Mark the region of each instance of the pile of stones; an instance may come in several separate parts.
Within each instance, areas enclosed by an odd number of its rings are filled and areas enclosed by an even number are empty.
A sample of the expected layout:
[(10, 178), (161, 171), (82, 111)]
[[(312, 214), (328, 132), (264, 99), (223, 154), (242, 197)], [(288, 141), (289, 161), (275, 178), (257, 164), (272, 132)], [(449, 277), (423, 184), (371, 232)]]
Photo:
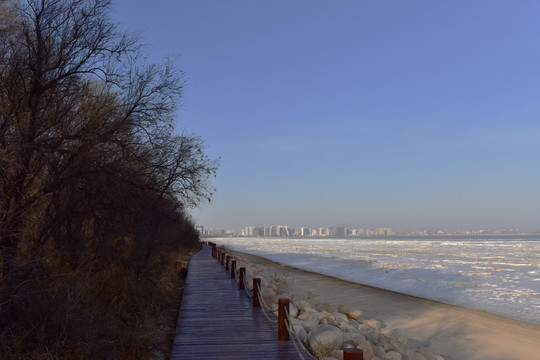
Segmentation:
[(365, 318), (361, 310), (347, 305), (341, 305), (336, 309), (322, 299), (317, 297), (309, 291), (300, 292), (300, 289), (291, 289), (289, 284), (292, 280), (284, 273), (271, 273), (272, 270), (259, 265), (251, 266), (246, 260), (238, 260), (241, 266), (247, 267), (246, 274), (248, 287), (252, 286), (252, 277), (261, 278), (261, 291), (264, 302), (277, 316), (278, 298), (290, 298), (290, 314), (292, 327), (297, 337), (316, 358), (326, 360), (343, 359), (343, 350), (349, 348), (357, 348), (363, 351), (364, 360), (445, 360), (443, 356), (433, 353), (429, 348), (429, 343), (407, 338), (401, 329), (388, 330), (383, 322), (378, 320)]

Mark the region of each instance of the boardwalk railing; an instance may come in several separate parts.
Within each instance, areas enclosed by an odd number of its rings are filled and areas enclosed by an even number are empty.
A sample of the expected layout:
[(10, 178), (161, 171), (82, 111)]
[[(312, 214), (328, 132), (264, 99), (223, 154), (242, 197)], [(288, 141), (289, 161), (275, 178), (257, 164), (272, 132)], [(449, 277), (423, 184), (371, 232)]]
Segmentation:
[[(247, 296), (253, 299), (253, 307), (260, 307), (266, 318), (270, 323), (279, 325), (277, 335), (279, 341), (288, 341), (291, 339), (300, 359), (305, 360), (307, 358), (313, 360), (318, 360), (306, 348), (303, 343), (297, 336), (292, 325), (290, 314), (290, 299), (281, 297), (278, 301), (278, 312), (277, 319), (271, 308), (266, 304), (262, 295), (260, 278), (253, 278), (252, 290), (249, 289), (246, 279), (246, 267), (236, 268), (236, 260), (233, 260), (232, 256), (227, 254), (223, 248), (219, 249), (215, 243), (208, 243), (212, 248), (212, 256), (225, 267), (225, 270), (231, 272), (231, 277), (239, 286), (239, 290), (245, 290)], [(343, 349), (343, 360), (363, 360), (363, 354), (362, 350), (356, 349)]]

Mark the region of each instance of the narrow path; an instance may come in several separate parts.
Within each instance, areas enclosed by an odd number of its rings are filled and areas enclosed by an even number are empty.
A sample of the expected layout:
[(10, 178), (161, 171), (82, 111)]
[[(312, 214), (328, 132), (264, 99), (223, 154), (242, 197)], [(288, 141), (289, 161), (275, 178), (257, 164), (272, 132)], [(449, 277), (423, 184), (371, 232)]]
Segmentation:
[(252, 301), (243, 290), (239, 290), (238, 285), (231, 279), (230, 275), (211, 255), (211, 247), (205, 245), (202, 250), (191, 258), (172, 350), (171, 359), (295, 359), (299, 358), (292, 342), (277, 341), (277, 326), (270, 324), (265, 318), (261, 308), (252, 308)]

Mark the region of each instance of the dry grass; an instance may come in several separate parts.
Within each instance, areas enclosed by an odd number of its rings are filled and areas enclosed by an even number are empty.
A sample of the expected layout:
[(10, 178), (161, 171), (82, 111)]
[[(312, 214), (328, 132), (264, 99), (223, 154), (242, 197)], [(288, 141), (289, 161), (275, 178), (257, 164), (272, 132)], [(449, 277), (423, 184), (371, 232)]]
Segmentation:
[[(93, 264), (73, 272), (50, 276), (43, 267), (41, 276), (29, 278), (30, 274), (21, 274), (30, 279), (23, 282), (8, 296), (2, 296), (0, 327), (0, 357), (6, 359), (169, 359), (185, 280), (175, 268), (175, 260), (180, 259), (186, 260), (198, 249), (187, 248), (163, 254), (159, 265), (144, 273), (138, 273), (125, 264), (112, 262), (101, 268)], [(39, 272), (34, 267), (28, 271)]]

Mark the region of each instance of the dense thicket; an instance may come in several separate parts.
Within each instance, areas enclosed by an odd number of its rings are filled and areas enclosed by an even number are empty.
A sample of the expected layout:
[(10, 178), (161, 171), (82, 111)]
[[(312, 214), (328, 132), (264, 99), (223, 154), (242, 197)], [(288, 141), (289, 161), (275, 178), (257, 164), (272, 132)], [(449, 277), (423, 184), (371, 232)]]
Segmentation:
[(146, 357), (153, 347), (140, 335), (153, 330), (149, 314), (160, 312), (159, 298), (171, 290), (165, 269), (171, 267), (171, 259), (183, 249), (196, 246), (198, 238), (185, 212), (186, 208), (210, 197), (213, 191), (208, 179), (215, 174), (217, 164), (205, 155), (201, 138), (190, 135), (174, 135), (172, 125), (176, 104), (182, 93), (182, 75), (170, 60), (158, 65), (145, 63), (136, 38), (120, 31), (109, 19), (110, 3), (106, 0), (0, 0), (0, 330), (0, 354), (6, 358), (73, 358)]

